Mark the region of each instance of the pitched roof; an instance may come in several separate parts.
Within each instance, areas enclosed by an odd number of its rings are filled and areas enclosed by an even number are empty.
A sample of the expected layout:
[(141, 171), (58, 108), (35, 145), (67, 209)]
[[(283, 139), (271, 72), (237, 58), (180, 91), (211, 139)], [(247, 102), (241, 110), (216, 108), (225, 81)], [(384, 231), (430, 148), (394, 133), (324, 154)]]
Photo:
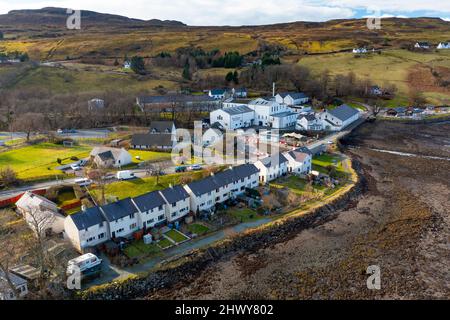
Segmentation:
[(70, 220), (71, 218), (73, 222), (74, 223), (78, 230), (83, 230), (95, 225), (97, 225), (105, 221), (107, 221), (106, 220), (99, 208), (100, 207), (93, 207), (69, 216)]
[(289, 116), (293, 115), (297, 115), (298, 114), (290, 111), (285, 111), (287, 112), (282, 112), (277, 114), (273, 114), (272, 117), (280, 118)]
[(95, 156), (99, 155), (99, 156), (103, 161), (102, 156), (106, 159), (110, 159), (112, 155), (113, 159), (118, 159), (123, 152), (127, 152), (125, 149), (108, 147), (96, 147), (91, 151), (90, 156)]
[(145, 212), (158, 207), (165, 204), (164, 200), (158, 191), (152, 191), (154, 192), (147, 193), (139, 196), (132, 199), (133, 201), (141, 212)]
[(134, 205), (130, 198), (127, 198), (113, 203), (102, 206), (101, 209), (104, 213), (108, 221), (114, 221), (132, 214), (137, 212), (137, 208)]
[(337, 118), (341, 120), (341, 121), (345, 121), (357, 114), (359, 113), (359, 111), (345, 104), (342, 105), (332, 110), (327, 110), (328, 113)]
[(223, 109), (222, 110), (227, 113), (231, 115), (238, 115), (238, 114), (254, 112), (253, 110), (248, 107), (244, 105), (240, 106), (236, 106)]
[[(27, 283), (28, 282), (24, 279), (10, 272), (9, 271), (8, 275), (11, 282), (17, 287)], [(5, 286), (7, 279), (6, 281), (6, 276), (5, 272), (1, 269), (0, 270), (0, 288)]]
[(278, 94), (283, 98), (289, 96), (296, 100), (299, 99), (307, 98), (307, 95), (301, 92), (286, 92)]
[(313, 121), (317, 120), (315, 114), (311, 113), (300, 117), (301, 118), (299, 119), (304, 118), (308, 121)]
[(305, 153), (312, 156), (313, 155), (311, 151), (308, 147), (300, 147), (296, 149), (293, 151)]
[(269, 168), (274, 164), (278, 164), (278, 165), (283, 163), (288, 162), (288, 161), (284, 155), (280, 153), (267, 157), (260, 160), (263, 165), (268, 168)]
[(296, 161), (298, 162), (302, 162), (306, 160), (311, 154), (310, 152), (308, 153), (302, 152), (297, 149), (295, 150), (289, 151), (288, 154), (291, 157)]
[(209, 90), (211, 91), (211, 95), (222, 95), (226, 93), (228, 91), (225, 89), (221, 89), (218, 88), (214, 89)]
[(132, 136), (131, 145), (141, 145), (145, 146), (154, 147), (164, 146), (171, 147), (173, 146), (172, 135), (170, 134), (152, 134), (146, 133), (148, 134), (135, 134)]
[(98, 154), (97, 156), (103, 161), (111, 160), (115, 160), (113, 153), (109, 150)]
[(160, 192), (165, 199), (166, 199), (168, 203), (172, 204), (185, 199), (189, 197), (189, 195), (183, 187), (179, 185), (177, 185), (170, 188), (170, 187), (165, 189), (161, 191)]
[(26, 208), (30, 209), (37, 208), (41, 207), (41, 205), (46, 205), (46, 207), (50, 206), (51, 207), (56, 207), (56, 204), (46, 198), (33, 193), (30, 191), (26, 191), (22, 196), (16, 203), (16, 206), (22, 208)]
[(163, 133), (171, 133), (174, 126), (174, 122), (172, 121), (152, 121), (150, 125), (149, 131), (151, 134), (154, 130), (154, 132)]

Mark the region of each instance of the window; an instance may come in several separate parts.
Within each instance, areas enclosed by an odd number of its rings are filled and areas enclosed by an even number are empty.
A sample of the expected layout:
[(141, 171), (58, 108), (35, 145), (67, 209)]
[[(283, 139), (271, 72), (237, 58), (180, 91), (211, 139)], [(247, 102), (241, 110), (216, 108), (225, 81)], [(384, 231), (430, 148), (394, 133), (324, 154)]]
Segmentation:
[(174, 203), (172, 203), (172, 207), (176, 207), (176, 202)]
[(171, 214), (171, 217), (176, 217), (177, 216), (177, 212), (175, 212)]
[(130, 225), (130, 230), (134, 229), (134, 227), (135, 229), (137, 225), (138, 224), (134, 223)]
[(151, 219), (147, 221), (147, 223), (148, 225), (154, 223), (154, 219)]
[(105, 233), (102, 233), (98, 235), (98, 239), (103, 239), (105, 237)]
[(161, 205), (158, 207), (159, 211), (163, 210), (163, 205)]
[(124, 230), (124, 228), (121, 228), (117, 230), (116, 233), (122, 233)]
[(159, 215), (158, 217), (158, 221), (164, 220), (164, 215)]

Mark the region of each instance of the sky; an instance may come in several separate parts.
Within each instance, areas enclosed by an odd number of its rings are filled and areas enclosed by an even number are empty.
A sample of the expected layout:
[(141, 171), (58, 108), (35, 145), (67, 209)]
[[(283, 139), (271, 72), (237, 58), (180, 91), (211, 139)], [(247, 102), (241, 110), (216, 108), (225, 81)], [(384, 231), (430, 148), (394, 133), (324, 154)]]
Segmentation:
[(369, 16), (386, 17), (438, 17), (450, 22), (450, 0), (444, 0), (295, 0), (157, 0), (136, 0), (130, 1), (106, 0), (0, 0), (0, 15), (16, 9), (36, 9), (46, 7), (56, 7), (86, 10), (115, 14), (146, 20), (152, 19), (171, 20), (181, 21), (189, 25), (202, 26), (235, 25), (256, 25), (300, 21), (324, 21), (332, 19), (353, 18), (361, 18)]

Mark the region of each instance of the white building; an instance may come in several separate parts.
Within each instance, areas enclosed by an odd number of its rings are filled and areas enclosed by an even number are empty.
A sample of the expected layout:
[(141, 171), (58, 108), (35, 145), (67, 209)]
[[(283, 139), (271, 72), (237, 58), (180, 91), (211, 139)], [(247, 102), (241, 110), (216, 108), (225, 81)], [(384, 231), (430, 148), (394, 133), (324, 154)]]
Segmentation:
[(288, 173), (305, 174), (309, 174), (312, 169), (312, 153), (307, 147), (302, 147), (288, 152), (282, 153), (288, 161)]
[[(25, 297), (28, 293), (28, 288), (26, 280), (10, 272), (9, 271), (7, 275), (1, 268), (0, 271), (0, 300), (15, 300)], [(18, 297), (11, 287), (10, 282), (19, 296)], [(9, 278), (9, 282), (8, 281)]]
[(424, 49), (428, 49), (430, 48), (430, 44), (427, 42), (418, 42), (413, 46), (416, 48)]
[(225, 98), (227, 94), (228, 93), (226, 89), (211, 89), (213, 90), (209, 90), (208, 95), (213, 98), (217, 100), (221, 100)]
[(88, 101), (88, 110), (95, 110), (104, 109), (105, 105), (105, 101), (103, 99), (97, 98), (95, 98)]
[(223, 135), (222, 131), (216, 128), (210, 128), (204, 132), (202, 142), (203, 140), (203, 145), (213, 145), (219, 142), (223, 141)]
[(354, 48), (352, 51), (353, 53), (358, 54), (363, 54), (368, 52), (369, 51), (365, 48)]
[(286, 104), (281, 104), (277, 102), (273, 99), (263, 98), (259, 98), (251, 101), (248, 105), (249, 108), (255, 111), (255, 118), (254, 122), (256, 126), (271, 127), (277, 129), (282, 129), (288, 127), (295, 126), (296, 120), (298, 115), (291, 110)]
[(110, 236), (109, 224), (99, 207), (93, 207), (72, 215), (67, 216), (64, 223), (65, 236), (79, 252), (84, 252), (85, 248), (93, 247), (106, 241), (112, 238)]
[(245, 164), (211, 175), (211, 176), (201, 180), (193, 182), (185, 186), (186, 191), (189, 193), (190, 197), (191, 210), (194, 212), (201, 211), (209, 211), (216, 205), (245, 192), (245, 188), (254, 188), (258, 186), (259, 172), (258, 168), (252, 164)]
[(122, 200), (102, 206), (100, 209), (107, 221), (109, 225), (109, 237), (112, 239), (122, 237), (128, 238), (134, 233), (139, 230), (138, 217), (139, 211), (129, 197)]
[(165, 201), (162, 197), (159, 191), (154, 191), (131, 199), (134, 204), (139, 211), (137, 216), (138, 218), (138, 225), (140, 229), (146, 229), (154, 227), (165, 223), (167, 219), (166, 214), (167, 209), (167, 205)]
[(340, 131), (352, 123), (358, 120), (360, 116), (360, 112), (356, 109), (344, 104), (334, 109), (327, 110), (319, 114), (319, 118), (322, 122), (324, 130), (331, 131)]
[(310, 113), (308, 114), (302, 115), (301, 114), (297, 120), (296, 127), (297, 130), (315, 131), (319, 131), (323, 129), (322, 122), (320, 119), (318, 119), (314, 113)]
[(132, 157), (130, 153), (123, 148), (119, 149), (120, 148), (102, 147), (95, 147), (90, 154), (91, 160), (95, 163), (100, 167), (113, 167), (117, 168), (132, 163)]
[(190, 196), (182, 186), (178, 185), (160, 191), (160, 194), (163, 198), (166, 204), (166, 218), (169, 223), (176, 221), (182, 218), (187, 215), (190, 211)]
[(25, 220), (33, 231), (42, 233), (51, 232), (56, 234), (61, 233), (64, 229), (64, 216), (60, 214), (57, 205), (44, 197), (34, 194), (27, 190), (16, 203), (17, 211), (22, 214)]
[(287, 174), (288, 170), (288, 160), (283, 154), (279, 153), (262, 159), (256, 162), (255, 165), (259, 170), (259, 181), (263, 184), (271, 181), (277, 178)]
[(212, 124), (217, 122), (221, 124), (225, 129), (234, 130), (239, 128), (243, 128), (253, 126), (254, 122), (255, 115), (254, 110), (244, 105), (236, 106), (216, 110), (210, 113), (210, 123)]
[(442, 42), (438, 44), (437, 49), (450, 49), (450, 42)]
[(308, 103), (309, 99), (309, 97), (305, 94), (301, 92), (288, 92), (284, 93), (280, 93), (275, 96), (275, 101), (280, 104), (285, 104), (289, 106), (295, 106), (302, 105)]

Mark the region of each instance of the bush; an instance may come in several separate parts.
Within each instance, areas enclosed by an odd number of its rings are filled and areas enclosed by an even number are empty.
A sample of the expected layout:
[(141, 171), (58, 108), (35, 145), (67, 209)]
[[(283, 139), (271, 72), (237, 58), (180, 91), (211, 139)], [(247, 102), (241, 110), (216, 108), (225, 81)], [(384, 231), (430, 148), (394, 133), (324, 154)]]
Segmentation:
[(57, 159), (57, 163), (60, 164), (62, 163), (62, 159), (58, 158)]

